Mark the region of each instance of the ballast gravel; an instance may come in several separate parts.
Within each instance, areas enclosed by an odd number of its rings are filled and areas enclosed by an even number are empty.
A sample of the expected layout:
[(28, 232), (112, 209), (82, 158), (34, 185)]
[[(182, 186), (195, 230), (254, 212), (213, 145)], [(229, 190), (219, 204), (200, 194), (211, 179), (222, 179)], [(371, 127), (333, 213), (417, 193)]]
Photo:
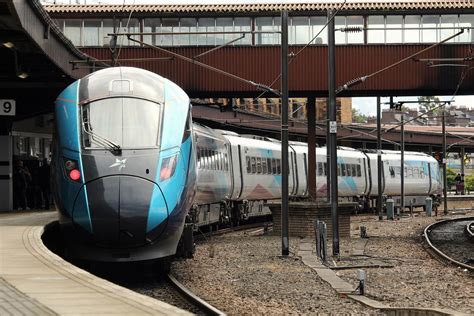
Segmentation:
[[(382, 313), (378, 310), (359, 304), (344, 295), (340, 295), (319, 277), (315, 271), (305, 265), (297, 255), (300, 239), (295, 237), (290, 239), (290, 257), (281, 257), (281, 238), (270, 233), (261, 234), (251, 230), (213, 237), (204, 242), (198, 243), (194, 258), (173, 262), (171, 272), (176, 278), (197, 295), (230, 315), (253, 315), (258, 314), (281, 315), (338, 314), (377, 315)], [(328, 260), (329, 265), (349, 268), (336, 271), (337, 275), (354, 286), (358, 286), (357, 269), (349, 266), (365, 266), (366, 279), (365, 290), (367, 296), (389, 306), (398, 307), (413, 307), (448, 308), (468, 314), (474, 314), (474, 274), (438, 261), (425, 250), (422, 237), (424, 227), (442, 217), (426, 217), (419, 212), (415, 216), (393, 221), (379, 221), (376, 215), (360, 215), (351, 217), (351, 238), (342, 238), (340, 242), (341, 254), (339, 260)], [(361, 242), (359, 235), (360, 226), (366, 226), (368, 238)], [(354, 256), (354, 250), (360, 249), (362, 243), (365, 256)], [(328, 253), (332, 253), (330, 247)]]

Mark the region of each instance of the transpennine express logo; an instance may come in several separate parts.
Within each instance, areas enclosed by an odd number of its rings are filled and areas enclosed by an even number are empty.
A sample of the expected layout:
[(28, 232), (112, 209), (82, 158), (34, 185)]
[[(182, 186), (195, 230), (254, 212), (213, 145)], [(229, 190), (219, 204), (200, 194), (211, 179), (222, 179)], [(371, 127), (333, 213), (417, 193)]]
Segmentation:
[(115, 163), (112, 164), (108, 167), (110, 168), (117, 167), (118, 165), (118, 170), (120, 171), (126, 167), (126, 163), (127, 159), (126, 158), (121, 160), (116, 158), (116, 159)]

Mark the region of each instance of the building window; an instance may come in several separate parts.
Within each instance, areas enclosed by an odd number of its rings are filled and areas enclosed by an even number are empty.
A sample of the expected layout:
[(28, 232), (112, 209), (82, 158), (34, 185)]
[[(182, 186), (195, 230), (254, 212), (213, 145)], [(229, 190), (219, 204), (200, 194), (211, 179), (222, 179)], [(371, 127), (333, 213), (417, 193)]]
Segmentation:
[[(215, 19), (211, 18), (201, 18), (199, 19), (198, 20), (198, 32), (214, 32), (215, 30)], [(211, 45), (215, 45), (215, 41), (214, 36), (213, 34), (200, 34), (198, 35), (197, 36), (197, 44), (201, 46)]]
[[(368, 19), (368, 29), (367, 33), (368, 39), (368, 43), (385, 43), (385, 30), (383, 30), (385, 27), (385, 20), (384, 16), (369, 16)], [(374, 29), (380, 29), (378, 30), (370, 30), (371, 28)]]
[(387, 16), (386, 19), (386, 43), (402, 43), (402, 32), (401, 28), (402, 28), (403, 17), (401, 16)]
[[(347, 44), (363, 44), (364, 42), (364, 33), (362, 32), (357, 32), (351, 33), (353, 32), (347, 33), (346, 31), (346, 35), (347, 39), (346, 40)], [(364, 26), (364, 18), (361, 16), (348, 16), (346, 19), (346, 27), (354, 27), (363, 28)]]
[[(473, 27), (474, 25), (474, 15), (460, 15), (459, 18), (459, 26), (462, 27)], [(464, 43), (468, 42), (473, 42), (474, 34), (474, 30), (470, 29), (466, 29), (463, 34), (459, 35), (457, 38), (459, 42), (463, 42)]]
[[(216, 18), (216, 27), (215, 31), (218, 32), (232, 32), (233, 30), (233, 19), (231, 18)], [(215, 35), (216, 41), (215, 45), (221, 45), (232, 40), (232, 39), (236, 37), (234, 34), (217, 34)]]
[(407, 43), (418, 43), (420, 42), (420, 38), (421, 30), (420, 31), (421, 23), (421, 16), (417, 15), (412, 15), (414, 16), (405, 16), (404, 35), (404, 42)]
[[(251, 31), (252, 20), (248, 17), (241, 17), (237, 18), (234, 18), (234, 31), (243, 31), (247, 32)], [(247, 35), (246, 33), (244, 38), (234, 43), (234, 45), (251, 45), (252, 43), (252, 34), (248, 33)], [(236, 34), (233, 38), (236, 38), (241, 36)]]
[(71, 41), (75, 46), (82, 46), (81, 39), (81, 34), (82, 20), (66, 20), (65, 23), (64, 29), (64, 33)]
[[(197, 19), (193, 18), (184, 18), (180, 19), (180, 29), (179, 27), (180, 32), (184, 33), (188, 33), (197, 32)], [(197, 44), (197, 37), (198, 36), (189, 34), (185, 35), (184, 34), (177, 37), (177, 41), (178, 45), (185, 46), (196, 46)]]
[(101, 21), (99, 20), (84, 20), (84, 33), (83, 31), (84, 36), (83, 45), (86, 46), (102, 46), (103, 41), (104, 40), (100, 38), (101, 32)]
[[(151, 19), (144, 19), (144, 32), (151, 33), (159, 32), (160, 30), (161, 24), (161, 20), (158, 18), (153, 18)], [(155, 45), (159, 44), (158, 43), (158, 36), (156, 35), (144, 35), (143, 37), (143, 41), (148, 44)]]
[[(346, 24), (346, 17), (342, 16), (336, 16), (334, 19), (335, 25), (335, 29), (338, 29), (345, 28)], [(335, 44), (346, 44), (346, 33), (344, 32), (339, 31), (335, 31)]]
[[(279, 17), (257, 17), (255, 19), (256, 31), (276, 32), (281, 30), (281, 22)], [(257, 45), (280, 45), (280, 33), (257, 33), (255, 36)]]
[(439, 30), (435, 29), (433, 29), (439, 27), (440, 20), (440, 16), (438, 15), (424, 15), (422, 18), (422, 25), (423, 29), (422, 34), (422, 42), (425, 43), (433, 43), (438, 42), (438, 41), (439, 35), (438, 37)]
[(323, 27), (325, 26), (327, 22), (327, 17), (322, 17), (317, 16), (313, 17), (310, 17), (311, 39), (312, 39), (317, 35), (318, 35), (316, 39), (311, 43), (317, 45), (327, 44), (328, 40), (327, 39), (327, 32), (325, 28)]
[(290, 22), (288, 31), (289, 35), (289, 44), (307, 44), (310, 39), (310, 34), (309, 17), (292, 17)]
[[(179, 32), (179, 19), (177, 18), (163, 18), (161, 21), (160, 33), (170, 33)], [(178, 37), (180, 37), (180, 35), (158, 35), (158, 44), (156, 45), (165, 46), (173, 46), (174, 42), (178, 43)]]

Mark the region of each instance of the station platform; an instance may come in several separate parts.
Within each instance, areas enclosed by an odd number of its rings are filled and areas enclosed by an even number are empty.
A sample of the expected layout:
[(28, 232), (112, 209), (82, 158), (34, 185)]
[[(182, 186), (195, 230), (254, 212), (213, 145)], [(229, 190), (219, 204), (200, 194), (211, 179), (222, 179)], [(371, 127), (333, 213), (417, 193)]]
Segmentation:
[(123, 315), (189, 315), (189, 313), (168, 304), (137, 293), (95, 276), (67, 262), (47, 249), (43, 244), (41, 237), (45, 225), (55, 220), (56, 212), (17, 212), (15, 213), (0, 213), (0, 315), (90, 315), (94, 314)]

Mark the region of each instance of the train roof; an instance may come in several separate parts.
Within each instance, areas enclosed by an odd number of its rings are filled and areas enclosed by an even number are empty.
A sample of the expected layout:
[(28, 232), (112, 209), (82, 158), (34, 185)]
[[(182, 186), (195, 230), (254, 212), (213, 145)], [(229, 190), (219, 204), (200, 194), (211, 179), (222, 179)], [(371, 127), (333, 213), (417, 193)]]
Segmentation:
[(174, 90), (181, 96), (187, 96), (183, 90), (171, 81), (155, 73), (140, 68), (130, 67), (111, 67), (94, 72), (79, 80), (79, 103), (86, 103), (95, 100), (115, 96), (135, 97), (147, 99), (159, 103), (165, 103), (165, 88)]

